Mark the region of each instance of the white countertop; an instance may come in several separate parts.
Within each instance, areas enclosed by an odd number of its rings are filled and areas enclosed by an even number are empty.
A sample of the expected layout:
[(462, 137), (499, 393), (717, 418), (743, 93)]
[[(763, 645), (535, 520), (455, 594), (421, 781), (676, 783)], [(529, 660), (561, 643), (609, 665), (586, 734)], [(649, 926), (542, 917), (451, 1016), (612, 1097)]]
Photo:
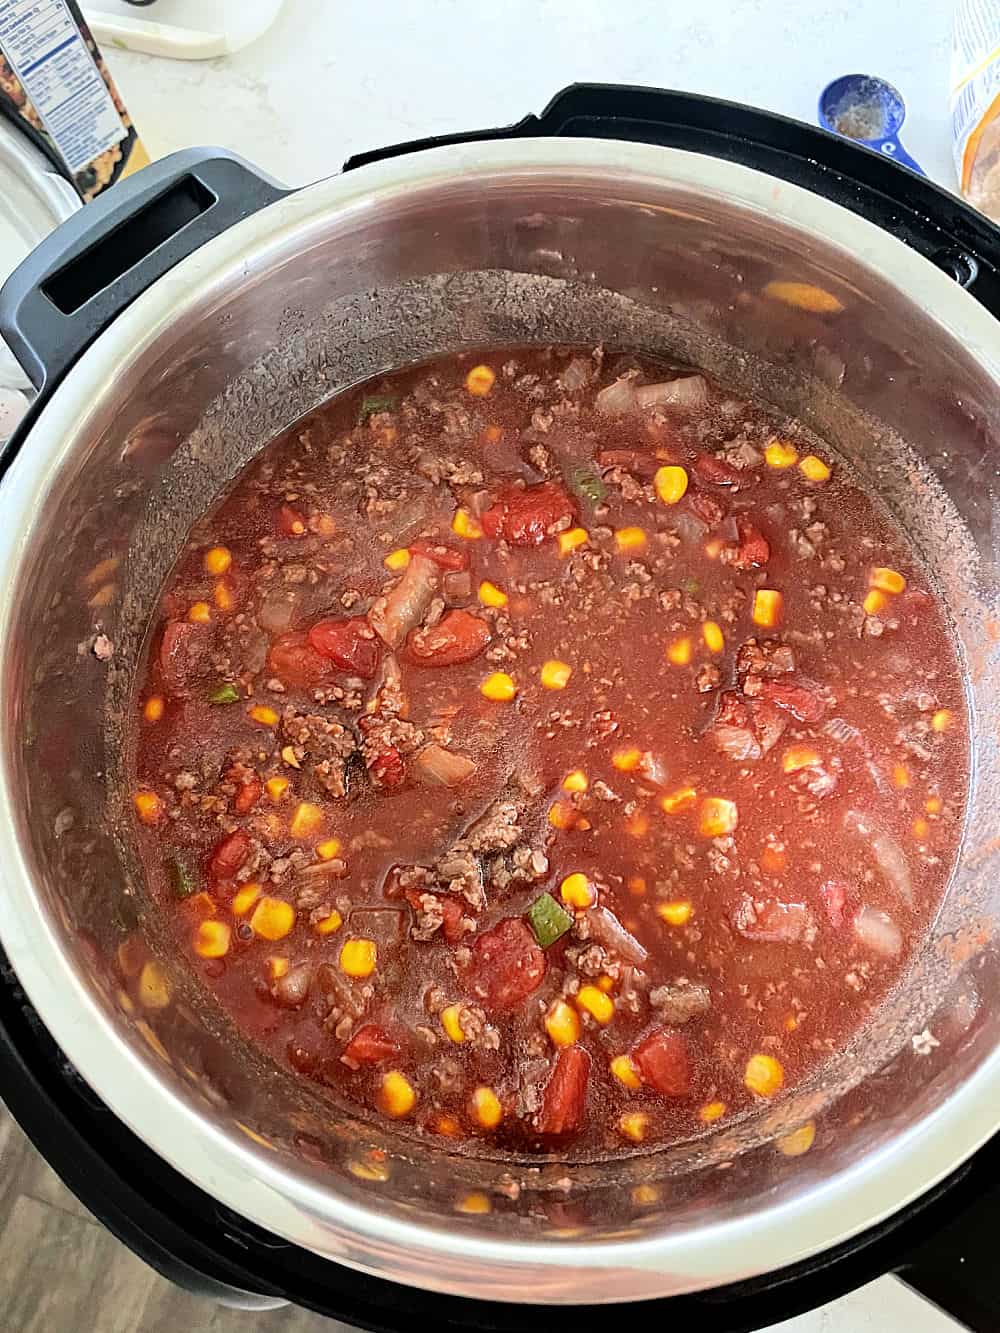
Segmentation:
[[(818, 94), (829, 80), (849, 72), (880, 74), (898, 87), (910, 109), (902, 141), (930, 175), (951, 188), (954, 183), (947, 104), (950, 4), (884, 0), (863, 5), (834, 0), (705, 0), (677, 6), (654, 0), (511, 0), (488, 4), (467, 0), (345, 0), (289, 0), (271, 33), (231, 58), (184, 64), (106, 48), (105, 54), (143, 140), (153, 157), (194, 144), (212, 143), (233, 149), (290, 185), (333, 174), (352, 152), (448, 131), (508, 124), (542, 108), (559, 88), (576, 81), (623, 82), (696, 91), (766, 107), (813, 123)], [(841, 1301), (780, 1326), (784, 1333), (936, 1333), (956, 1327), (892, 1279), (882, 1279)]]

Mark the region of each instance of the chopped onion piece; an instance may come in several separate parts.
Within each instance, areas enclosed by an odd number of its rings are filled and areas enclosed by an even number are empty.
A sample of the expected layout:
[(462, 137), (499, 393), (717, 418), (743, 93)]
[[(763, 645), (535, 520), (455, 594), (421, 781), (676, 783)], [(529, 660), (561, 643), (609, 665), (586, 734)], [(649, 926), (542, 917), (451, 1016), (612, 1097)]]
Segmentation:
[(420, 624), (440, 584), (441, 570), (436, 562), (423, 554), (413, 555), (402, 577), (385, 598), (375, 603), (369, 615), (372, 626), (387, 645), (395, 649), (402, 643), (408, 633)]
[(861, 908), (855, 916), (853, 922), (854, 932), (860, 943), (881, 956), (894, 959), (900, 955), (903, 945), (903, 938), (901, 930), (887, 913), (866, 906)]
[(844, 816), (844, 825), (847, 830), (856, 833), (866, 840), (879, 867), (892, 888), (908, 905), (913, 903), (912, 881), (908, 864), (899, 842), (890, 834), (867, 816), (850, 809)]
[(418, 779), (430, 785), (455, 786), (472, 776), (476, 771), (476, 764), (466, 756), (452, 751), (442, 746), (432, 743), (422, 748), (414, 758), (412, 766), (414, 774)]
[(612, 382), (598, 393), (595, 399), (595, 409), (600, 413), (610, 416), (623, 415), (636, 409), (636, 387), (634, 383), (634, 371)]
[(635, 390), (635, 401), (640, 408), (645, 408), (663, 405), (691, 409), (703, 406), (707, 403), (709, 394), (706, 380), (700, 374), (676, 379), (666, 382), (641, 386)]
[(590, 910), (586, 917), (590, 930), (590, 937), (613, 951), (627, 964), (634, 966), (642, 966), (648, 956), (645, 948), (621, 923), (611, 911), (603, 907), (597, 907)]

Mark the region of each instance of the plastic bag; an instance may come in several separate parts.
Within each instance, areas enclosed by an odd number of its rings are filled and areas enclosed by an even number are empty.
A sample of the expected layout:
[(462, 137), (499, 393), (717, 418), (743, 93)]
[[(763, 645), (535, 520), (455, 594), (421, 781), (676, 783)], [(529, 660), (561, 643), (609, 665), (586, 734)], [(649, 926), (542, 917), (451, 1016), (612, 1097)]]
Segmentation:
[(954, 159), (961, 191), (972, 204), (1000, 222), (1000, 0), (958, 0), (953, 31), (950, 105), (952, 118)]

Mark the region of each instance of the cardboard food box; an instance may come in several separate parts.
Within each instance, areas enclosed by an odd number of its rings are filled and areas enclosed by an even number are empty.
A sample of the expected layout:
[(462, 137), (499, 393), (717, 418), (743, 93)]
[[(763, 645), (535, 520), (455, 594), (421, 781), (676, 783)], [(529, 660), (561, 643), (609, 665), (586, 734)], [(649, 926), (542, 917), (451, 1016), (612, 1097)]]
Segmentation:
[(75, 0), (0, 0), (0, 112), (26, 133), (72, 183), (85, 203), (119, 179), (147, 164), (149, 159)]

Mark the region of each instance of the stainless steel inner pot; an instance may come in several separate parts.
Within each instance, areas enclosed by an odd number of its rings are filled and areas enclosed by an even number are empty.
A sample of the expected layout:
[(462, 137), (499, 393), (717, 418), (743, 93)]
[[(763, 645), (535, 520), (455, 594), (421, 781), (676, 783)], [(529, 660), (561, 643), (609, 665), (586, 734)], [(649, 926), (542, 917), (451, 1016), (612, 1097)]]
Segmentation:
[[(594, 140), (521, 140), (432, 149), (313, 185), (240, 222), (151, 285), (80, 358), (39, 415), (0, 490), (0, 683), (2, 703), (0, 939), (32, 1002), (60, 1046), (107, 1105), (170, 1164), (240, 1215), (317, 1253), (408, 1284), (501, 1301), (593, 1302), (666, 1295), (762, 1274), (829, 1247), (902, 1207), (972, 1153), (1000, 1122), (998, 699), (1000, 668), (997, 435), (1000, 328), (964, 290), (887, 233), (807, 191), (733, 164), (675, 150)], [(167, 949), (137, 870), (120, 782), (132, 677), (151, 604), (192, 523), (253, 453), (294, 418), (358, 379), (437, 352), (498, 341), (602, 341), (696, 362), (808, 424), (838, 448), (902, 519), (948, 601), (966, 664), (975, 761), (962, 858), (930, 938), (866, 1032), (786, 1101), (679, 1146), (609, 1164), (456, 1159), (440, 1144), (360, 1121), (241, 1046), (186, 962)], [(138, 929), (170, 988), (136, 1005), (122, 989), (117, 947)], [(822, 317), (770, 300), (764, 286), (774, 278), (814, 283), (837, 297), (843, 311)], [(797, 1157), (786, 1135), (808, 1121), (817, 1127), (813, 1148)], [(490, 1213), (459, 1211), (470, 1191), (487, 1195)]]

